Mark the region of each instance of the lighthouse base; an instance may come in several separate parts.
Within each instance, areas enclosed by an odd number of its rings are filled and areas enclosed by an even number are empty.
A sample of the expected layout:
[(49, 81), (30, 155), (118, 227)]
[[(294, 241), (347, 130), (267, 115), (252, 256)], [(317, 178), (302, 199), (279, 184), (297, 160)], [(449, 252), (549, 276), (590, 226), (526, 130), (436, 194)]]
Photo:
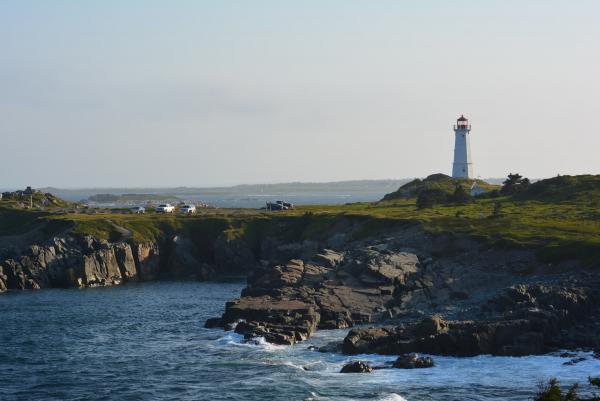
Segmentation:
[(453, 166), (452, 174), (452, 178), (461, 178), (470, 179), (474, 178), (473, 172), (473, 168), (472, 163), (454, 163)]

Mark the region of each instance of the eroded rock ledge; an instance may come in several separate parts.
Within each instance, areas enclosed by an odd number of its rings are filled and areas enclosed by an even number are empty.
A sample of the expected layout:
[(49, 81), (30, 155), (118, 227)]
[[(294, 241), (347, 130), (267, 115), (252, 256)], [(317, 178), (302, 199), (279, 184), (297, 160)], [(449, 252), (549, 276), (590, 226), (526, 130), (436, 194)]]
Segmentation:
[(465, 356), (482, 354), (505, 355), (540, 354), (560, 348), (599, 347), (600, 343), (596, 333), (600, 332), (600, 283), (593, 272), (571, 266), (548, 266), (536, 260), (533, 252), (501, 250), (481, 247), (473, 242), (444, 248), (438, 238), (421, 237), (417, 247), (407, 247), (407, 243), (414, 245), (415, 241), (401, 235), (382, 239), (345, 244), (342, 250), (323, 249), (312, 256), (272, 265), (266, 262), (251, 275), (241, 297), (228, 303), (223, 316), (207, 321), (207, 327), (222, 327), (235, 330), (246, 338), (263, 337), (271, 343), (292, 344), (307, 339), (315, 330), (381, 324), (385, 326), (367, 328), (361, 327), (351, 330), (339, 349), (348, 354), (376, 353), (399, 355), (418, 353)]
[(349, 354), (377, 353), (382, 354), (402, 354), (419, 352), (438, 355), (469, 356), (484, 354), (514, 356), (541, 354), (564, 348), (585, 348), (592, 349), (600, 346), (598, 312), (598, 303), (600, 299), (600, 282), (588, 282), (576, 287), (565, 287), (534, 285), (530, 286), (522, 285), (510, 288), (489, 300), (482, 308), (482, 312), (488, 319), (464, 321), (446, 321), (438, 316), (432, 316), (421, 321), (393, 326), (358, 328), (351, 330), (343, 341), (342, 352)]
[(223, 317), (206, 322), (208, 326), (225, 326), (237, 323), (235, 330), (248, 338), (262, 336), (268, 341), (283, 344), (293, 344), (306, 339), (317, 329), (345, 328), (360, 324), (380, 321), (391, 312), (386, 307), (393, 299), (395, 284), (405, 281), (405, 275), (415, 272), (419, 257), (411, 253), (402, 252), (390, 254), (374, 252), (367, 248), (341, 253), (326, 249), (306, 261), (294, 259), (282, 265), (269, 266), (256, 270), (248, 279), (248, 286), (242, 291), (242, 297), (228, 303)]

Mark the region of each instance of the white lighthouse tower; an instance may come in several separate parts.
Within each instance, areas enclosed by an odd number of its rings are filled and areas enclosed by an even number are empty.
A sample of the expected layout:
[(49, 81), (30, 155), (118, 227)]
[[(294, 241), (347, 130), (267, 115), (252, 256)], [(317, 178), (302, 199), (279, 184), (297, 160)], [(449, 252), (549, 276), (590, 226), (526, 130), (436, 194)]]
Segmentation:
[(455, 137), (454, 160), (452, 174), (452, 178), (466, 178), (470, 179), (474, 177), (470, 146), (470, 136), (471, 126), (469, 123), (468, 119), (461, 115), (461, 117), (457, 119), (457, 123), (454, 126)]

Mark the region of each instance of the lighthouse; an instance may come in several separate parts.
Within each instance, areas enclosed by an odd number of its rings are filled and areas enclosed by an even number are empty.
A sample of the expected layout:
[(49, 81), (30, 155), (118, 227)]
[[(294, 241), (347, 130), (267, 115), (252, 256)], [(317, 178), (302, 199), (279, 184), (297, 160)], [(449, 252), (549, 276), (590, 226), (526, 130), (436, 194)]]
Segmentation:
[(470, 136), (471, 126), (469, 123), (468, 119), (461, 115), (461, 117), (457, 119), (456, 125), (453, 127), (455, 135), (454, 160), (452, 172), (452, 178), (465, 178), (470, 179), (474, 177), (473, 172), (473, 166), (471, 157), (470, 142)]

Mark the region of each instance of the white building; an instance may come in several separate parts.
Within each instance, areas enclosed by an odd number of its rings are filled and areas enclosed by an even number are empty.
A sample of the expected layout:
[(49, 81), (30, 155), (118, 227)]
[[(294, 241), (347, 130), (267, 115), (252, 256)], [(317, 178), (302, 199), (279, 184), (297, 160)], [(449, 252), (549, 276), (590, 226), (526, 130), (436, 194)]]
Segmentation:
[(474, 181), (470, 189), (470, 195), (473, 196), (477, 196), (487, 192), (486, 189), (482, 188), (477, 182), (478, 181)]
[(457, 123), (454, 127), (455, 137), (454, 160), (452, 174), (452, 178), (467, 178), (471, 179), (474, 177), (473, 170), (473, 165), (471, 157), (470, 142), (470, 136), (471, 126), (469, 123), (468, 119), (461, 115), (461, 117), (457, 119)]

